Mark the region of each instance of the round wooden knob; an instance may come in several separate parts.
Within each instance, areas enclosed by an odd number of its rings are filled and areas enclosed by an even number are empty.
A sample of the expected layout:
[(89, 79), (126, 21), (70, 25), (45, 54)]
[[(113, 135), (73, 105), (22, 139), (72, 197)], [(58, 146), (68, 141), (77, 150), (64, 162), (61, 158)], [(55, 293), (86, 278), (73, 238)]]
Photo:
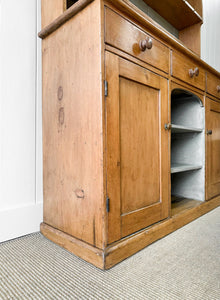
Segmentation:
[(171, 130), (172, 126), (172, 124), (168, 123), (167, 122), (164, 126), (165, 130)]
[(151, 49), (153, 45), (152, 39), (148, 37), (144, 40), (141, 40), (139, 43), (140, 50), (144, 52), (146, 49)]
[(139, 43), (140, 50), (144, 52), (145, 51), (147, 47), (147, 43), (146, 40), (141, 40)]
[(199, 73), (199, 69), (197, 66), (194, 70), (192, 69), (189, 70), (189, 74), (190, 78), (193, 78), (194, 76), (198, 77)]
[(217, 92), (220, 93), (220, 85), (218, 85), (217, 88)]
[(153, 44), (152, 39), (149, 37), (146, 38), (147, 45), (147, 49), (151, 50), (150, 49), (152, 48)]
[(197, 77), (199, 74), (199, 68), (197, 66), (194, 70), (194, 75)]
[(194, 72), (192, 68), (191, 70), (190, 68), (189, 73), (190, 78), (192, 78), (194, 76)]

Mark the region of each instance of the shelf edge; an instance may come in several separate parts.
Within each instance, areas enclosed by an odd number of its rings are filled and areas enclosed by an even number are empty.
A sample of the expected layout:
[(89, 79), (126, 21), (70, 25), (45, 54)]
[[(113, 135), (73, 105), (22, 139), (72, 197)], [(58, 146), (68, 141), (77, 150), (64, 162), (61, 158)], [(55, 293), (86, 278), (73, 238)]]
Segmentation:
[(66, 22), (82, 10), (89, 4), (95, 0), (80, 0), (74, 4), (69, 8), (60, 16), (57, 18), (51, 23), (41, 30), (38, 34), (38, 36), (42, 39), (46, 38), (49, 35), (64, 24)]

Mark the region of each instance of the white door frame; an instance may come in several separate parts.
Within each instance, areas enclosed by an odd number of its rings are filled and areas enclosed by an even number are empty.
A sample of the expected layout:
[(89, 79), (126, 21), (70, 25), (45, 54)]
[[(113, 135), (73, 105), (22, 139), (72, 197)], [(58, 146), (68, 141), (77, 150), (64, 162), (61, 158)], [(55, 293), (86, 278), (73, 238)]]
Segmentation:
[[(39, 226), (42, 221), (43, 209), (42, 159), (42, 119), (41, 115), (42, 111), (41, 107), (41, 40), (37, 37), (37, 33), (40, 29), (41, 18), (40, 17), (41, 13), (40, 0), (24, 0), (20, 1), (14, 0), (8, 1), (4, 0), (0, 0), (0, 34), (2, 45), (0, 49), (0, 162), (0, 242), (11, 239), (34, 232), (39, 231)], [(10, 11), (10, 15), (6, 15), (6, 11)]]

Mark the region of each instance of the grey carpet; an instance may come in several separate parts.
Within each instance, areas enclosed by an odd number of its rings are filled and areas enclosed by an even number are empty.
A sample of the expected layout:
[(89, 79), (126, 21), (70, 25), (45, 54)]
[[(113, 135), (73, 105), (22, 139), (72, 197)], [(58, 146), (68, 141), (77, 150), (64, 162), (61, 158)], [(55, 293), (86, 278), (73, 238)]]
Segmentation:
[(87, 263), (49, 241), (39, 233), (34, 234), (0, 244), (0, 299), (110, 299), (182, 299), (220, 300), (220, 207), (146, 248), (108, 271), (102, 271)]

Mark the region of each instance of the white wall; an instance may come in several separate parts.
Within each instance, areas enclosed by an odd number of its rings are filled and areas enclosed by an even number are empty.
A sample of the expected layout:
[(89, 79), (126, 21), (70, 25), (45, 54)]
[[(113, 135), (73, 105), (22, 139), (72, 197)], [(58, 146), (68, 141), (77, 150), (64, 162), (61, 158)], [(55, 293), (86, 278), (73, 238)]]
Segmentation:
[(202, 25), (201, 36), (201, 58), (209, 64), (220, 72), (220, 40), (219, 36), (220, 20), (220, 0), (203, 0), (203, 14), (204, 24)]
[(37, 11), (39, 14), (39, 1), (33, 0), (0, 0), (0, 35), (1, 39), (0, 56), (0, 165), (0, 242), (9, 239), (35, 231), (39, 230), (39, 224), (42, 219), (42, 186), (41, 137), (40, 116), (41, 114), (39, 72), (37, 67), (39, 55), (39, 42), (37, 42), (37, 36), (38, 24)]

